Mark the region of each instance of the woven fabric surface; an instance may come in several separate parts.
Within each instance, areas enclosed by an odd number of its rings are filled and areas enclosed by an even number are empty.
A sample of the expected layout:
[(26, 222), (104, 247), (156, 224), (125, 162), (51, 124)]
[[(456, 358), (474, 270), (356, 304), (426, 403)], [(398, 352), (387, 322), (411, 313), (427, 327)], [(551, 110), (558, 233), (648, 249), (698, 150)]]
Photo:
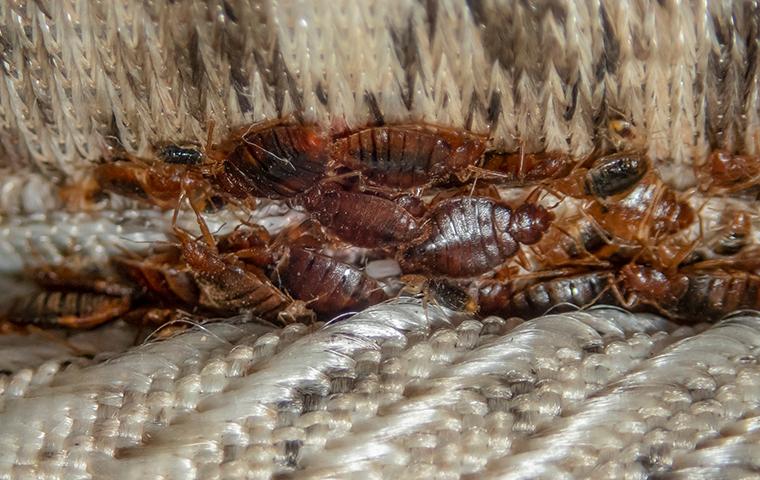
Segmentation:
[(740, 315), (714, 326), (679, 327), (653, 317), (631, 315), (618, 310), (598, 309), (524, 322), (493, 317), (480, 321), (454, 316), (407, 299), (372, 308), (346, 321), (324, 327), (297, 325), (273, 332), (232, 318), (162, 342), (147, 345), (95, 365), (62, 367), (53, 361), (0, 379), (1, 475), (9, 477), (87, 478), (91, 476), (131, 478), (267, 478), (284, 473), (303, 478), (346, 476), (377, 478), (478, 478), (483, 475), (512, 478), (563, 477), (627, 478), (712, 476), (719, 465), (728, 479), (754, 471), (760, 378), (756, 360), (760, 345), (760, 317)]
[[(564, 151), (584, 156), (606, 137), (608, 120), (623, 117), (637, 126), (635, 146), (647, 150), (662, 178), (679, 189), (694, 186), (696, 169), (712, 147), (753, 154), (760, 152), (760, 8), (756, 2), (555, 1), (551, 2), (158, 1), (150, 2), (0, 1), (0, 270), (14, 274), (39, 257), (55, 263), (72, 254), (95, 258), (165, 240), (172, 216), (109, 198), (88, 212), (63, 212), (62, 186), (79, 178), (113, 146), (146, 156), (163, 141), (204, 141), (211, 121), (217, 141), (240, 125), (287, 115), (334, 128), (357, 128), (380, 117), (389, 122), (426, 122), (490, 133), (493, 148)], [(165, 340), (132, 348), (136, 332), (118, 323), (65, 338), (56, 334), (0, 337), (0, 478), (268, 478), (277, 477), (448, 478), (750, 478), (757, 474), (760, 318), (746, 313), (713, 325), (678, 326), (657, 318), (608, 309), (549, 316), (526, 322), (492, 317), (479, 321), (400, 299), (330, 325), (295, 325), (279, 330), (238, 319), (210, 323)], [(254, 216), (274, 229), (292, 219), (282, 205), (268, 204)], [(224, 213), (210, 220), (212, 228), (229, 228), (237, 217)], [(706, 226), (720, 215), (706, 208)]]

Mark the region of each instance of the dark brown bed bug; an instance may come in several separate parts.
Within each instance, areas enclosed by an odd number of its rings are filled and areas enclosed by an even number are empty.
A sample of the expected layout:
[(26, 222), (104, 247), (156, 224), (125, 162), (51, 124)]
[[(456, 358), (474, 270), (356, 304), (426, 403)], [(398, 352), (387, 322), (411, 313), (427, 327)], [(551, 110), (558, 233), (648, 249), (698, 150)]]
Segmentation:
[(585, 192), (601, 199), (620, 194), (628, 190), (641, 180), (647, 172), (649, 163), (643, 155), (632, 153), (619, 153), (602, 157), (595, 161), (584, 175), (584, 186)]
[(307, 306), (318, 314), (331, 316), (350, 311), (357, 311), (385, 300), (387, 297), (381, 285), (358, 268), (312, 250), (298, 246), (293, 246), (283, 255), (276, 268), (274, 275), (284, 289), (290, 293), (293, 297), (305, 302)]
[[(105, 278), (96, 268), (73, 268), (68, 265), (51, 265), (32, 269), (27, 272), (28, 277), (41, 287), (48, 290), (77, 291), (85, 291), (118, 297), (126, 297), (131, 296), (135, 293), (133, 287), (123, 282), (118, 278)], [(72, 264), (82, 259), (68, 258), (67, 263)]]
[(6, 320), (17, 324), (32, 325), (43, 327), (61, 327), (77, 329), (85, 329), (94, 327), (119, 317), (129, 311), (130, 305), (130, 296), (114, 296), (98, 293), (77, 291), (51, 290), (16, 298), (5, 313)]
[(203, 152), (196, 146), (182, 146), (174, 144), (167, 144), (158, 148), (156, 152), (157, 157), (166, 163), (170, 164), (193, 165), (199, 165), (204, 162), (205, 156)]
[(700, 320), (713, 321), (718, 320), (735, 311), (745, 309), (760, 310), (760, 276), (745, 271), (727, 270), (695, 271), (688, 270), (670, 273), (643, 266), (630, 264), (621, 269), (619, 285), (626, 298), (623, 306), (637, 310), (641, 310), (649, 307), (658, 313), (675, 320)]
[(277, 199), (290, 198), (312, 187), (324, 177), (328, 153), (328, 144), (326, 136), (316, 126), (289, 124), (283, 119), (272, 122), (263, 122), (240, 130), (212, 152), (206, 152), (211, 164), (217, 165), (213, 182), (222, 191), (238, 200), (243, 200), (253, 197), (265, 197)]
[(341, 190), (334, 184), (326, 184), (311, 189), (298, 198), (298, 202), (318, 221), (338, 238), (353, 245), (366, 248), (391, 247), (410, 241), (417, 236), (419, 228), (417, 219), (398, 203), (375, 195)]
[(359, 171), (371, 184), (400, 189), (422, 187), (448, 181), (452, 179), (464, 180), (471, 175), (470, 167), (476, 164), (485, 151), (487, 137), (473, 133), (430, 125), (387, 125), (367, 128), (335, 138), (332, 147), (330, 162), (332, 168), (344, 167), (352, 171)]
[[(564, 276), (536, 283), (514, 293), (508, 301), (500, 299), (489, 299), (492, 305), (507, 305), (504, 312), (494, 312), (504, 315), (512, 315), (530, 318), (546, 314), (551, 311), (556, 313), (588, 307), (598, 303), (610, 303), (614, 301), (615, 277), (614, 273), (607, 271), (595, 271), (569, 276)], [(498, 293), (510, 295), (509, 289), (502, 288)]]
[(507, 260), (516, 254), (521, 244), (529, 245), (537, 242), (548, 228), (554, 216), (542, 206), (530, 203), (522, 204), (515, 210), (496, 200), (484, 197), (460, 197), (438, 203), (426, 216), (426, 225), (421, 235), (401, 248), (397, 258), (404, 272), (455, 277), (469, 277), (485, 273), (503, 265)]
[(649, 169), (649, 163), (646, 157), (638, 153), (625, 152), (603, 156), (595, 159), (589, 168), (577, 168), (564, 177), (556, 180), (549, 188), (575, 198), (583, 198), (590, 197), (602, 201), (610, 197), (623, 194), (630, 191), (647, 173)]

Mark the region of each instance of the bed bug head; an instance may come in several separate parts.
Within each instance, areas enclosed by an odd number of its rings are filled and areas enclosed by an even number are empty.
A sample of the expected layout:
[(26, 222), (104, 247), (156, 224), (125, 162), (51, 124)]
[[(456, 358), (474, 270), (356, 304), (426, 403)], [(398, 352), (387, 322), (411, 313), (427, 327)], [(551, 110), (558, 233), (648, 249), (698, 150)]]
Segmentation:
[(540, 240), (556, 216), (541, 205), (530, 203), (526, 203), (519, 206), (514, 212), (510, 226), (510, 232), (517, 241), (523, 244), (529, 245), (534, 244)]

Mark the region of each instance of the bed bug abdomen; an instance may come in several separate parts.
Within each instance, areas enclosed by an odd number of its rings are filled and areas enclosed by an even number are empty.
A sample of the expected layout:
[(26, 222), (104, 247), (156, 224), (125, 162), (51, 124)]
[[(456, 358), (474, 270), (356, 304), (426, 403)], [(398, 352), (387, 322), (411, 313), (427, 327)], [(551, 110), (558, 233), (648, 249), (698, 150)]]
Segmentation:
[(309, 249), (298, 247), (292, 247), (277, 267), (276, 276), (287, 291), (295, 298), (304, 302), (317, 313), (330, 316), (349, 311), (357, 311), (385, 300), (387, 297), (379, 283), (368, 276), (360, 269)]
[(426, 125), (393, 125), (367, 128), (335, 139), (331, 155), (331, 161), (338, 165), (362, 172), (368, 180), (376, 184), (396, 188), (408, 188), (421, 186), (446, 180), (452, 177), (463, 177), (469, 173), (469, 167), (475, 164), (483, 154), (486, 146), (485, 137), (468, 132)]
[(384, 247), (393, 247), (412, 240), (418, 232), (417, 219), (396, 202), (378, 196), (335, 189), (317, 187), (312, 189), (300, 198), (300, 203), (325, 227), (340, 239), (356, 246), (369, 248)]
[(43, 291), (36, 294), (21, 297), (14, 301), (5, 316), (9, 321), (20, 324), (29, 324), (46, 327), (90, 328), (106, 322), (126, 313), (130, 306), (130, 299), (127, 295), (119, 297), (95, 293), (74, 291)]
[[(427, 223), (422, 235), (402, 248), (398, 260), (403, 270), (408, 273), (421, 273), (445, 275), (453, 277), (466, 277), (478, 275), (492, 270), (501, 265), (516, 253), (520, 245), (513, 234), (513, 213), (511, 208), (489, 198), (481, 197), (460, 197), (442, 202), (435, 206), (426, 218)], [(534, 236), (518, 227), (519, 236), (532, 240)]]
[(194, 165), (200, 165), (204, 160), (204, 155), (197, 147), (186, 147), (173, 144), (169, 144), (161, 147), (157, 150), (156, 154), (163, 162), (171, 164)]
[(585, 188), (588, 193), (601, 199), (624, 192), (633, 186), (643, 178), (648, 169), (648, 162), (643, 155), (628, 153), (620, 153), (603, 157), (596, 161), (592, 167), (587, 171), (585, 178)]
[(609, 272), (592, 272), (573, 276), (557, 278), (534, 284), (514, 294), (507, 310), (507, 314), (531, 317), (545, 314), (550, 310), (555, 308), (557, 312), (577, 308), (584, 308), (600, 302), (608, 301), (612, 296), (608, 295), (613, 287), (614, 275)]
[(224, 160), (222, 172), (216, 176), (216, 181), (222, 190), (239, 199), (260, 196), (271, 198), (290, 198), (312, 187), (324, 176), (327, 156), (326, 139), (315, 127), (300, 125), (267, 125), (260, 128), (252, 128), (249, 132), (244, 134)]

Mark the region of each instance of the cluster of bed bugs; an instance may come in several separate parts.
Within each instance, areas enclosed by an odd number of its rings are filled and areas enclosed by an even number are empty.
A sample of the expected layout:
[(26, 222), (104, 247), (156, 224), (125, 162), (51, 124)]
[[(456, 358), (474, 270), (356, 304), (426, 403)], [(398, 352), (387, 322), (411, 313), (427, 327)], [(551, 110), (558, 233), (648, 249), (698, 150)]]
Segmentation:
[[(599, 303), (616, 304), (632, 310), (652, 311), (674, 319), (716, 319), (736, 309), (760, 309), (760, 281), (749, 259), (754, 251), (753, 211), (731, 208), (722, 213), (720, 232), (705, 235), (698, 198), (751, 195), (760, 180), (759, 159), (715, 151), (698, 173), (699, 188), (679, 193), (659, 179), (645, 155), (633, 148), (601, 153), (578, 159), (561, 153), (502, 152), (490, 149), (487, 135), (426, 124), (377, 125), (350, 132), (330, 133), (318, 127), (283, 120), (258, 124), (234, 131), (224, 142), (199, 147), (164, 144), (151, 161), (120, 153), (97, 167), (88, 183), (102, 192), (127, 196), (176, 213), (186, 202), (195, 211), (202, 235), (197, 238), (175, 226), (175, 244), (163, 246), (148, 256), (114, 256), (109, 267), (114, 279), (48, 269), (35, 277), (45, 290), (10, 307), (6, 316), (11, 321), (49, 326), (88, 327), (116, 318), (162, 323), (180, 311), (201, 317), (246, 312), (275, 323), (334, 318), (407, 292), (415, 292), (440, 305), (477, 314), (530, 317), (565, 308), (582, 308)], [(241, 225), (225, 236), (216, 236), (205, 226), (204, 212), (224, 205), (251, 209), (260, 197), (279, 200), (305, 212), (309, 219), (274, 235), (257, 225)], [(374, 278), (365, 263), (382, 259), (395, 261), (399, 270), (390, 278)]]

